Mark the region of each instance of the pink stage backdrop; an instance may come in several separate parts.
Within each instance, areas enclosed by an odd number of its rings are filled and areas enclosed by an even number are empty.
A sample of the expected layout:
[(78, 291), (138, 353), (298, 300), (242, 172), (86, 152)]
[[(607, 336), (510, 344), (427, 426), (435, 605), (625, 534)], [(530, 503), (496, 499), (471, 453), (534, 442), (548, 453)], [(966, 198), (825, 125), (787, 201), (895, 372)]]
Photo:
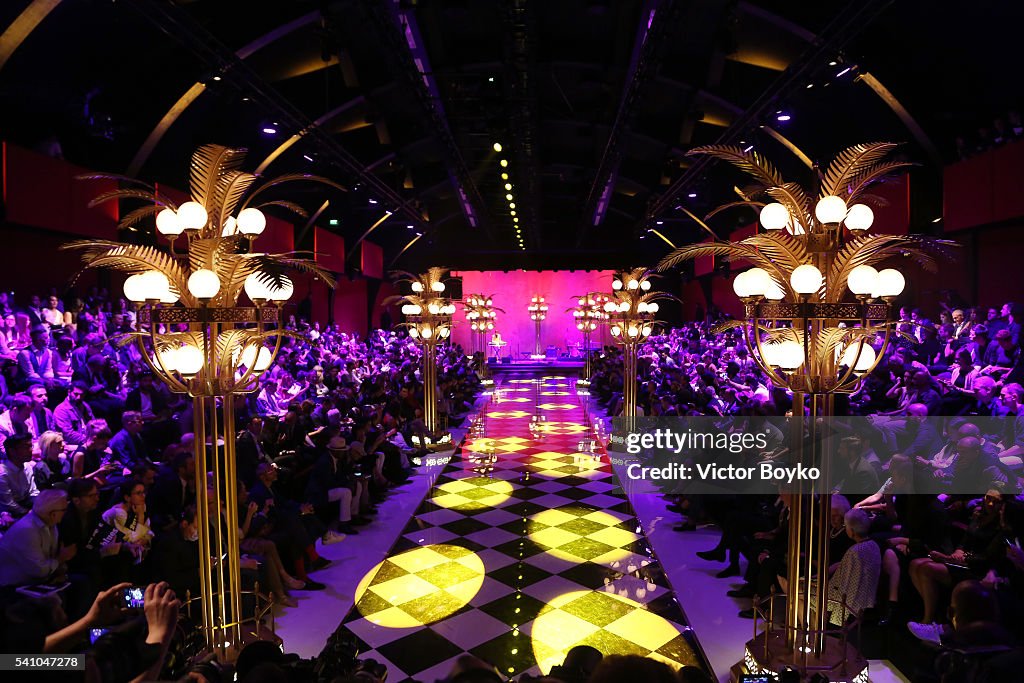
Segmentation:
[[(476, 294), (491, 295), (495, 307), (504, 309), (504, 313), (499, 312), (495, 328), (508, 343), (504, 350), (514, 358), (522, 358), (523, 353), (532, 353), (534, 346), (534, 324), (527, 309), (532, 295), (544, 296), (549, 308), (541, 329), (542, 351), (549, 345), (557, 346), (560, 353), (564, 353), (568, 344), (575, 344), (581, 341), (581, 332), (577, 330), (574, 318), (565, 310), (575, 305), (577, 297), (588, 292), (610, 292), (613, 270), (601, 271), (456, 271), (451, 274), (463, 277), (463, 295)], [(471, 349), (471, 330), (465, 318), (461, 302), (454, 317), (456, 322), (453, 338), (467, 350)], [(592, 338), (592, 343), (597, 344), (607, 335), (600, 327)]]

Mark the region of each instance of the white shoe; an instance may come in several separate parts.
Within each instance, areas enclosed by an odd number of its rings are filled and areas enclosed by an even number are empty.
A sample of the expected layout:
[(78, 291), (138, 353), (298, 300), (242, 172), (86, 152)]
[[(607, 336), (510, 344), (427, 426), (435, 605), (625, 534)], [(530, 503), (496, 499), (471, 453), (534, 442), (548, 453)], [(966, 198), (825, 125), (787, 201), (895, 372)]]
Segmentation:
[(928, 624), (916, 622), (908, 622), (907, 625), (911, 633), (917, 638), (922, 641), (939, 645), (945, 628), (939, 624)]
[(329, 530), (322, 536), (321, 540), (323, 545), (329, 545), (343, 541), (346, 537), (345, 535), (334, 531)]

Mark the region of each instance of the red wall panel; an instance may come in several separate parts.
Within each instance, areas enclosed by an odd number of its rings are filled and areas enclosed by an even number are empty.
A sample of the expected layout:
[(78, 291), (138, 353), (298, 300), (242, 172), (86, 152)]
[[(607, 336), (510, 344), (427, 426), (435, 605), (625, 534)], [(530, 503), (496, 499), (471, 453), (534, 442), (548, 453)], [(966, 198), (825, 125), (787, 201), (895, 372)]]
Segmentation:
[[(715, 257), (713, 256), (705, 256), (694, 259), (694, 272), (695, 276), (699, 276), (706, 275), (714, 271), (715, 261)], [(704, 242), (708, 242), (711, 240), (704, 240)]]
[(89, 237), (108, 239), (115, 239), (118, 214), (117, 202), (109, 202), (92, 209), (87, 206), (94, 197), (117, 188), (117, 182), (104, 180), (84, 181), (75, 178), (89, 170), (64, 161), (45, 156), (8, 143), (3, 143), (3, 191), (7, 218), (10, 222)]
[(878, 206), (868, 202), (874, 213), (875, 219), (870, 231), (876, 234), (904, 235), (908, 233), (910, 221), (910, 181), (908, 176), (895, 177), (869, 187), (868, 193), (879, 196), (886, 202), (888, 206)]
[(342, 331), (358, 333), (364, 337), (368, 328), (367, 311), (367, 281), (363, 279), (350, 280), (346, 277), (341, 277), (338, 282), (334, 297), (334, 320), (339, 326)]
[(992, 162), (991, 186), (992, 208), (992, 220), (1000, 221), (1024, 216), (1024, 142), (1018, 142), (991, 151), (985, 155), (990, 157)]
[[(749, 237), (756, 235), (758, 226), (756, 224), (752, 224), (733, 231), (728, 239), (733, 242), (738, 242)], [(734, 260), (730, 262), (730, 270), (740, 270), (748, 267), (752, 264), (744, 259), (739, 260)]]
[(322, 267), (332, 272), (341, 273), (345, 271), (345, 244), (343, 236), (337, 234), (317, 226), (314, 229), (314, 247), (316, 262)]
[(987, 153), (977, 157), (953, 164), (944, 168), (944, 226), (946, 231), (955, 231), (988, 223), (993, 220), (992, 191), (992, 163)]
[(286, 253), (294, 251), (294, 226), (289, 222), (267, 215), (267, 221), (265, 230), (255, 243), (255, 251), (273, 254), (278, 253)]
[(361, 244), (361, 269), (364, 277), (383, 278), (383, 251), (380, 246), (364, 240)]

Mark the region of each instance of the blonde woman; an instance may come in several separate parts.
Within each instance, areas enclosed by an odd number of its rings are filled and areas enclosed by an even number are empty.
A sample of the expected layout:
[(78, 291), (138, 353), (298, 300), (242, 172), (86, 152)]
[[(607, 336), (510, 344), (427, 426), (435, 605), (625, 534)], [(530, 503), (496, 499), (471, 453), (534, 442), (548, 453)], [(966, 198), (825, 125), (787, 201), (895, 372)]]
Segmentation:
[(48, 489), (71, 478), (72, 464), (65, 454), (65, 442), (62, 434), (54, 431), (46, 431), (38, 438), (38, 459), (32, 464), (32, 476), (38, 490)]

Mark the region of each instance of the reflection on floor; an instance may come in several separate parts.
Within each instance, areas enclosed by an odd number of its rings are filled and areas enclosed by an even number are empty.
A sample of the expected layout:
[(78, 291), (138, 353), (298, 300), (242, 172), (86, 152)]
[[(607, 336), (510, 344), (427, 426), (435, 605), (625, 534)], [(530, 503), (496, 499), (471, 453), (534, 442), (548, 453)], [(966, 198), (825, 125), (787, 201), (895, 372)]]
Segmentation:
[(355, 606), (342, 624), (362, 642), (364, 654), (389, 666), (389, 681), (411, 677), (428, 682), (447, 674), (455, 657), (467, 651), (497, 665), (506, 676), (549, 671), (573, 645), (589, 644), (606, 653), (649, 655), (674, 665), (707, 666), (627, 500), (614, 490), (613, 475), (603, 452), (594, 450), (588, 415), (572, 380), (557, 375), (537, 378), (510, 375), (500, 379), (491, 402), (474, 423), (461, 455), (445, 469), (387, 557), (365, 574), (355, 591)]

